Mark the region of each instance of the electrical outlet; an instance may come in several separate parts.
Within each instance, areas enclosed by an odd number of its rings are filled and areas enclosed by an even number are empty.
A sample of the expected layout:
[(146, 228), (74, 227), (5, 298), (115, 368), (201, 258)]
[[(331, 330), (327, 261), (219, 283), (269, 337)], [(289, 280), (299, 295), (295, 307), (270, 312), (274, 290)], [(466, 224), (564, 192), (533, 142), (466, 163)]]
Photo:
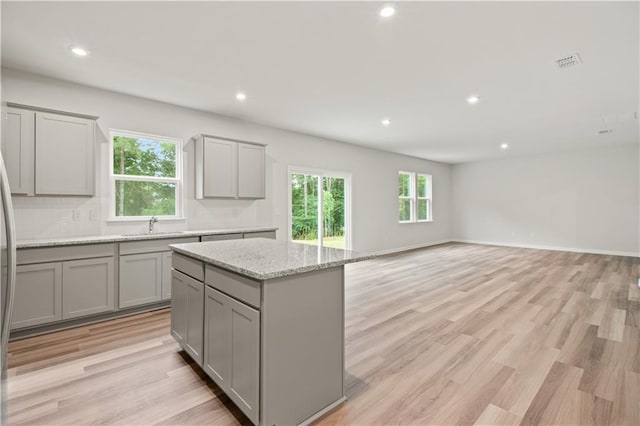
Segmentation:
[(81, 214), (80, 210), (76, 209), (75, 208), (72, 212), (72, 215), (73, 221), (80, 221), (81, 219)]
[(92, 221), (96, 221), (97, 219), (97, 213), (95, 209), (90, 209), (89, 212), (89, 220)]

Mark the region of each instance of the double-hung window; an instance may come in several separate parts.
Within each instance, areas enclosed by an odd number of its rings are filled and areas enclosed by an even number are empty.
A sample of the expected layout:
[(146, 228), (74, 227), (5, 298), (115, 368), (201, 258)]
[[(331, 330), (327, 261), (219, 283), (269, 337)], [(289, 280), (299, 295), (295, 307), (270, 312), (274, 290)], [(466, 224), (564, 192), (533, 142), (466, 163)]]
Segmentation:
[(432, 221), (432, 176), (427, 174), (400, 171), (398, 179), (398, 193), (399, 200), (398, 221), (401, 223), (418, 222), (425, 222)]
[(156, 136), (139, 133), (111, 130), (110, 135), (110, 217), (115, 220), (128, 220), (145, 219), (151, 216), (169, 219), (181, 218), (182, 214), (181, 192), (182, 186), (181, 156), (182, 148), (182, 140), (173, 138)]
[(411, 222), (415, 221), (414, 216), (415, 191), (414, 188), (415, 173), (401, 171), (399, 174), (398, 186), (399, 200), (399, 213), (398, 218), (399, 222)]

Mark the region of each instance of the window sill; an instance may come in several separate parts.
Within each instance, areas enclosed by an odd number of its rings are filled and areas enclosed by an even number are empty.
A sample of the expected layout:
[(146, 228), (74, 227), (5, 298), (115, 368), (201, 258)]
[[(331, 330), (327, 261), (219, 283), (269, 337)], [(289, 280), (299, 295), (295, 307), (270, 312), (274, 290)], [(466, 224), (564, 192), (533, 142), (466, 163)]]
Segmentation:
[[(149, 222), (152, 216), (146, 217), (113, 217), (107, 218), (106, 223), (138, 222), (143, 223)], [(170, 222), (172, 221), (177, 222), (185, 221), (188, 220), (184, 217), (167, 217), (157, 216), (158, 222)]]

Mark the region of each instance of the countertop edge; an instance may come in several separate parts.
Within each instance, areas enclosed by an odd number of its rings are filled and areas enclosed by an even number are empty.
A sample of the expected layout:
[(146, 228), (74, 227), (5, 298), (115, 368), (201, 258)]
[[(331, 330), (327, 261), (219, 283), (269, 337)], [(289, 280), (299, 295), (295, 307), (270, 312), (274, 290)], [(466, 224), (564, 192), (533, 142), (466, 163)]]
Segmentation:
[(19, 240), (16, 245), (16, 249), (23, 249), (53, 247), (99, 244), (131, 242), (139, 241), (184, 238), (200, 236), (219, 235), (239, 233), (266, 232), (273, 231), (277, 231), (279, 227), (249, 227), (247, 228), (236, 228), (228, 229), (208, 230), (178, 231), (174, 233), (127, 235), (116, 235), (92, 236), (64, 238), (57, 240), (55, 238), (38, 240)]
[(200, 255), (191, 251), (183, 249), (173, 244), (168, 247), (176, 252), (185, 256), (202, 261), (206, 264), (218, 267), (237, 274), (259, 281), (265, 281), (278, 278), (337, 267), (352, 263), (369, 260), (377, 256), (373, 254), (364, 254), (354, 258), (332, 261), (318, 265), (310, 265), (262, 274), (223, 262), (204, 255)]

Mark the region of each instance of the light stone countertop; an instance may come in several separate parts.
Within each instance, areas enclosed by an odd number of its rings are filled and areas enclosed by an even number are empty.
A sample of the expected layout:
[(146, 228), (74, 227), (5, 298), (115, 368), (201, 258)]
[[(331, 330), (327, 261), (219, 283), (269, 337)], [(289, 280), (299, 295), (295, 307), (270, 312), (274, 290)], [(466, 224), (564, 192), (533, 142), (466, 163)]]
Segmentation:
[(41, 239), (17, 240), (17, 249), (63, 246), (106, 243), (125, 242), (147, 240), (176, 238), (239, 233), (262, 232), (274, 231), (279, 228), (274, 227), (249, 227), (245, 228), (220, 229), (210, 230), (196, 230), (169, 232), (159, 232), (150, 234), (146, 233), (115, 235), (107, 235), (76, 237)]
[(218, 241), (197, 243), (175, 244), (169, 246), (178, 253), (256, 280), (266, 280), (344, 265), (365, 260), (372, 259), (375, 255), (325, 247), (321, 248), (315, 245), (280, 241), (261, 238), (253, 239)]

